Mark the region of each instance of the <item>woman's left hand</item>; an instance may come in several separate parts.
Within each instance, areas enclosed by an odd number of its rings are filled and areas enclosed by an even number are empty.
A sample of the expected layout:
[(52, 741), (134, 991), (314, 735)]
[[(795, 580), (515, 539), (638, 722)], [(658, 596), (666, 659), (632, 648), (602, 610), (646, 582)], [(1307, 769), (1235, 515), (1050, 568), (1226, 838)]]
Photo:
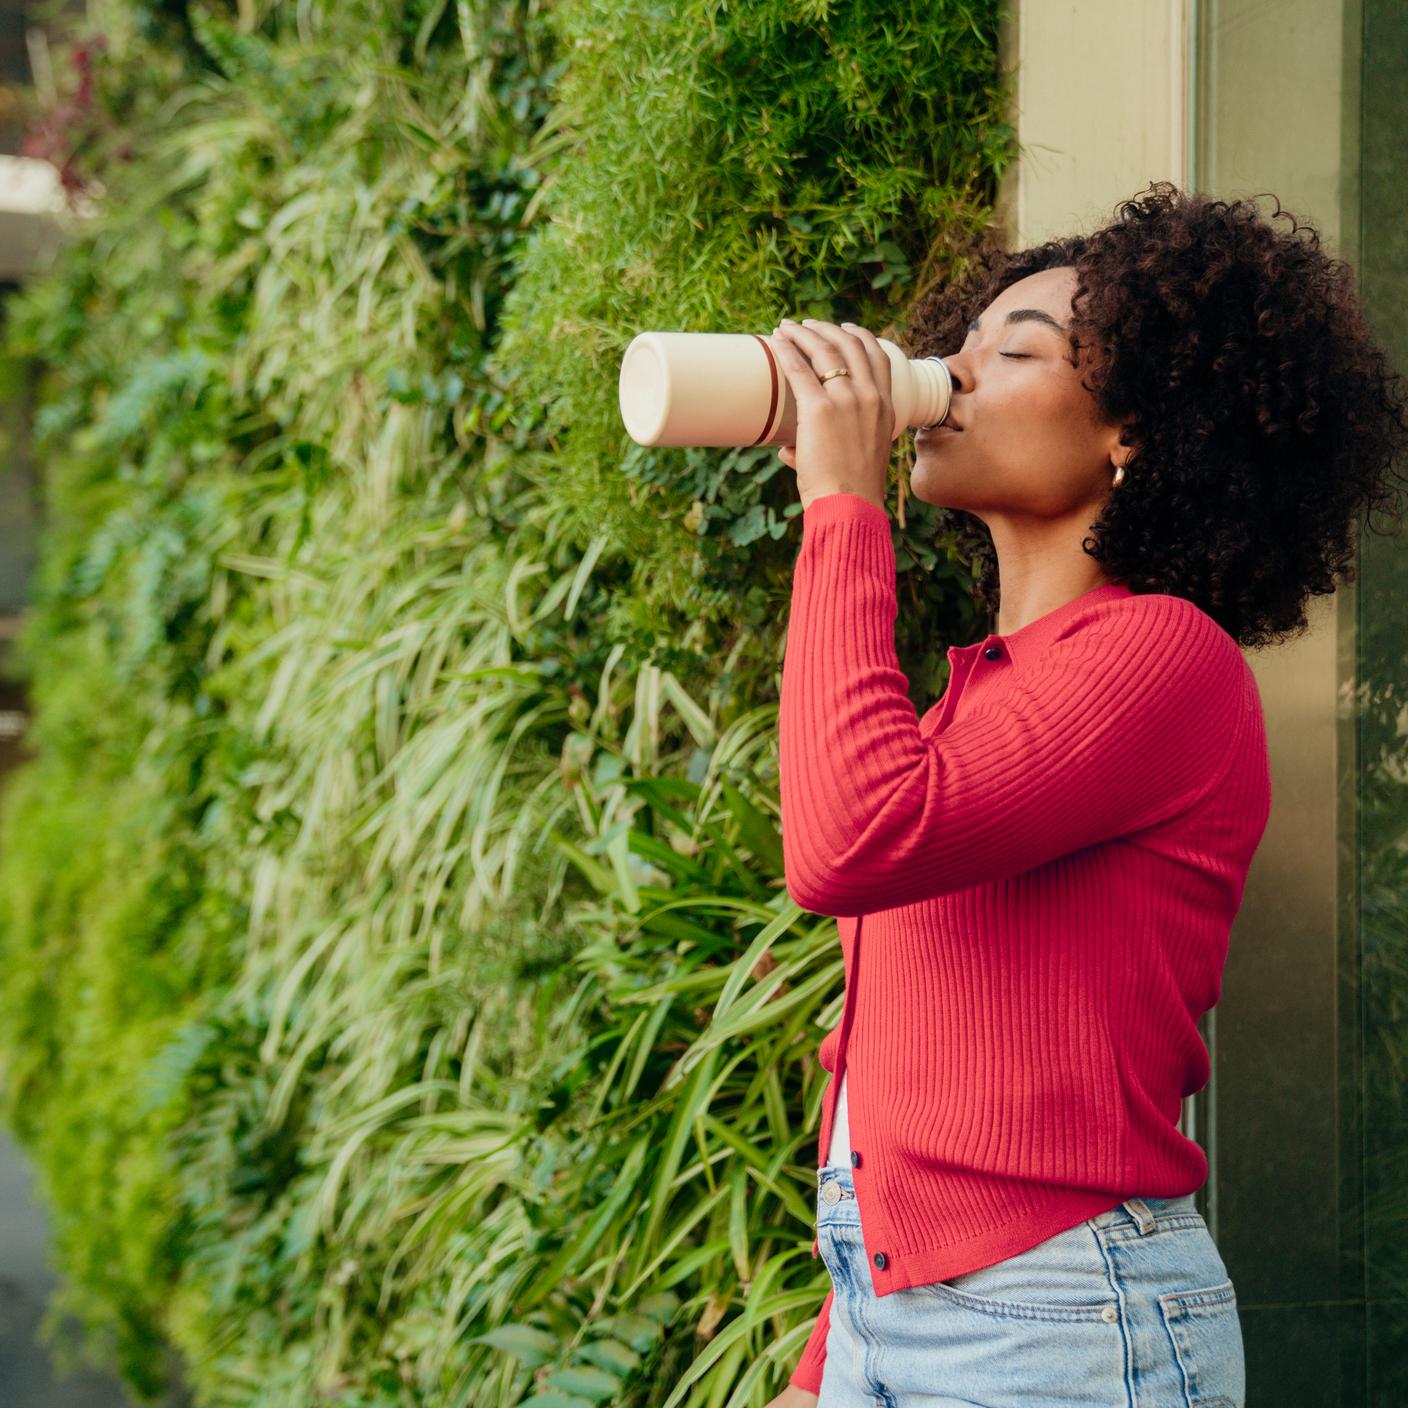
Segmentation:
[[(796, 444), (779, 449), (779, 456), (796, 474), (803, 510), (817, 497), (838, 492), (853, 493), (883, 507), (894, 420), (889, 359), (873, 334), (849, 322), (839, 326), (813, 318), (798, 323), (785, 319), (768, 340), (789, 383), (797, 408)], [(820, 374), (843, 365), (850, 374), (819, 380)]]

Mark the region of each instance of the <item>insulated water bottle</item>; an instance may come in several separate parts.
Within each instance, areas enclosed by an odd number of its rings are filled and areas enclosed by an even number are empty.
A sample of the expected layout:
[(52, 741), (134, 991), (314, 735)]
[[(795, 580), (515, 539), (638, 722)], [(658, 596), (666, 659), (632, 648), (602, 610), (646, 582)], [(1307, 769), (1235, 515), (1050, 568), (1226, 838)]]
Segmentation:
[[(619, 406), (627, 432), (639, 445), (721, 447), (794, 444), (797, 425), (796, 403), (785, 375), (765, 337), (756, 334), (702, 333), (648, 331), (638, 334), (625, 350), (619, 376)], [(937, 425), (947, 416), (952, 392), (951, 375), (940, 357), (911, 358), (889, 339), (877, 338), (891, 363), (891, 398), (895, 414), (892, 441), (907, 429)]]

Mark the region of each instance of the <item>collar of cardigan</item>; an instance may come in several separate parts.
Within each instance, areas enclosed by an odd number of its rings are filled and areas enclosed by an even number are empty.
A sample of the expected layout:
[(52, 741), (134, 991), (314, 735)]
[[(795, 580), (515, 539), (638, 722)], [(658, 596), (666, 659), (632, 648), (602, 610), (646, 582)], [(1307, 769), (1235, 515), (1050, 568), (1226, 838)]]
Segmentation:
[(1018, 629), (1005, 635), (991, 633), (979, 641), (963, 646), (950, 646), (947, 652), (951, 663), (955, 657), (973, 655), (994, 644), (1003, 646), (1013, 664), (1034, 661), (1072, 618), (1091, 605), (1134, 595), (1128, 584), (1111, 582), (1102, 584), (1056, 607)]

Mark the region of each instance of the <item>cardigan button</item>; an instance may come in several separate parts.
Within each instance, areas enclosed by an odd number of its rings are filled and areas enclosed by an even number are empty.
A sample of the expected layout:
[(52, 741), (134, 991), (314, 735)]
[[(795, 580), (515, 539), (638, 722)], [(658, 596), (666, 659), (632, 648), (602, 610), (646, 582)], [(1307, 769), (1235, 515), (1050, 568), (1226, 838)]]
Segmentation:
[(887, 1255), (883, 1252), (876, 1252), (873, 1258), (875, 1264), (878, 1268), (883, 1269), (887, 1266)]
[(984, 652), (985, 659), (996, 660), (1002, 656), (1001, 646), (993, 645), (986, 648)]
[(850, 1154), (850, 1161), (853, 1167), (859, 1167), (861, 1164), (861, 1156), (860, 1151), (852, 1150)]

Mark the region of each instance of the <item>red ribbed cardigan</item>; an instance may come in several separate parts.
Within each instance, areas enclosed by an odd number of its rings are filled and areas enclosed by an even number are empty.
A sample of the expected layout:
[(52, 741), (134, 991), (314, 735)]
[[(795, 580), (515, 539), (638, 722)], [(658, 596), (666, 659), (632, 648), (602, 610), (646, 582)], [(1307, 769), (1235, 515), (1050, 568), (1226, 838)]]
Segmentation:
[[(1270, 810), (1270, 773), (1259, 687), (1234, 638), (1188, 599), (1103, 583), (1011, 633), (948, 649), (951, 676), (943, 698), (919, 719), (895, 654), (896, 568), (888, 514), (869, 499), (836, 492), (808, 503), (794, 576), (778, 718), (783, 847), (788, 894), (808, 911), (837, 917), (846, 983), (842, 1021), (820, 1042), (819, 1063), (832, 1074), (823, 1103), (817, 1163), (828, 1149), (840, 1072), (847, 1073), (853, 1175), (871, 1284), (876, 1296), (952, 1277), (1013, 1256), (1133, 1196), (1175, 1197), (1197, 1190), (1208, 1176), (1205, 1152), (1177, 1129), (1182, 1099), (1207, 1084), (1210, 1058), (1195, 1024), (1217, 1002), (1232, 923)], [(790, 1383), (819, 1392), (833, 1295), (829, 1292)]]

